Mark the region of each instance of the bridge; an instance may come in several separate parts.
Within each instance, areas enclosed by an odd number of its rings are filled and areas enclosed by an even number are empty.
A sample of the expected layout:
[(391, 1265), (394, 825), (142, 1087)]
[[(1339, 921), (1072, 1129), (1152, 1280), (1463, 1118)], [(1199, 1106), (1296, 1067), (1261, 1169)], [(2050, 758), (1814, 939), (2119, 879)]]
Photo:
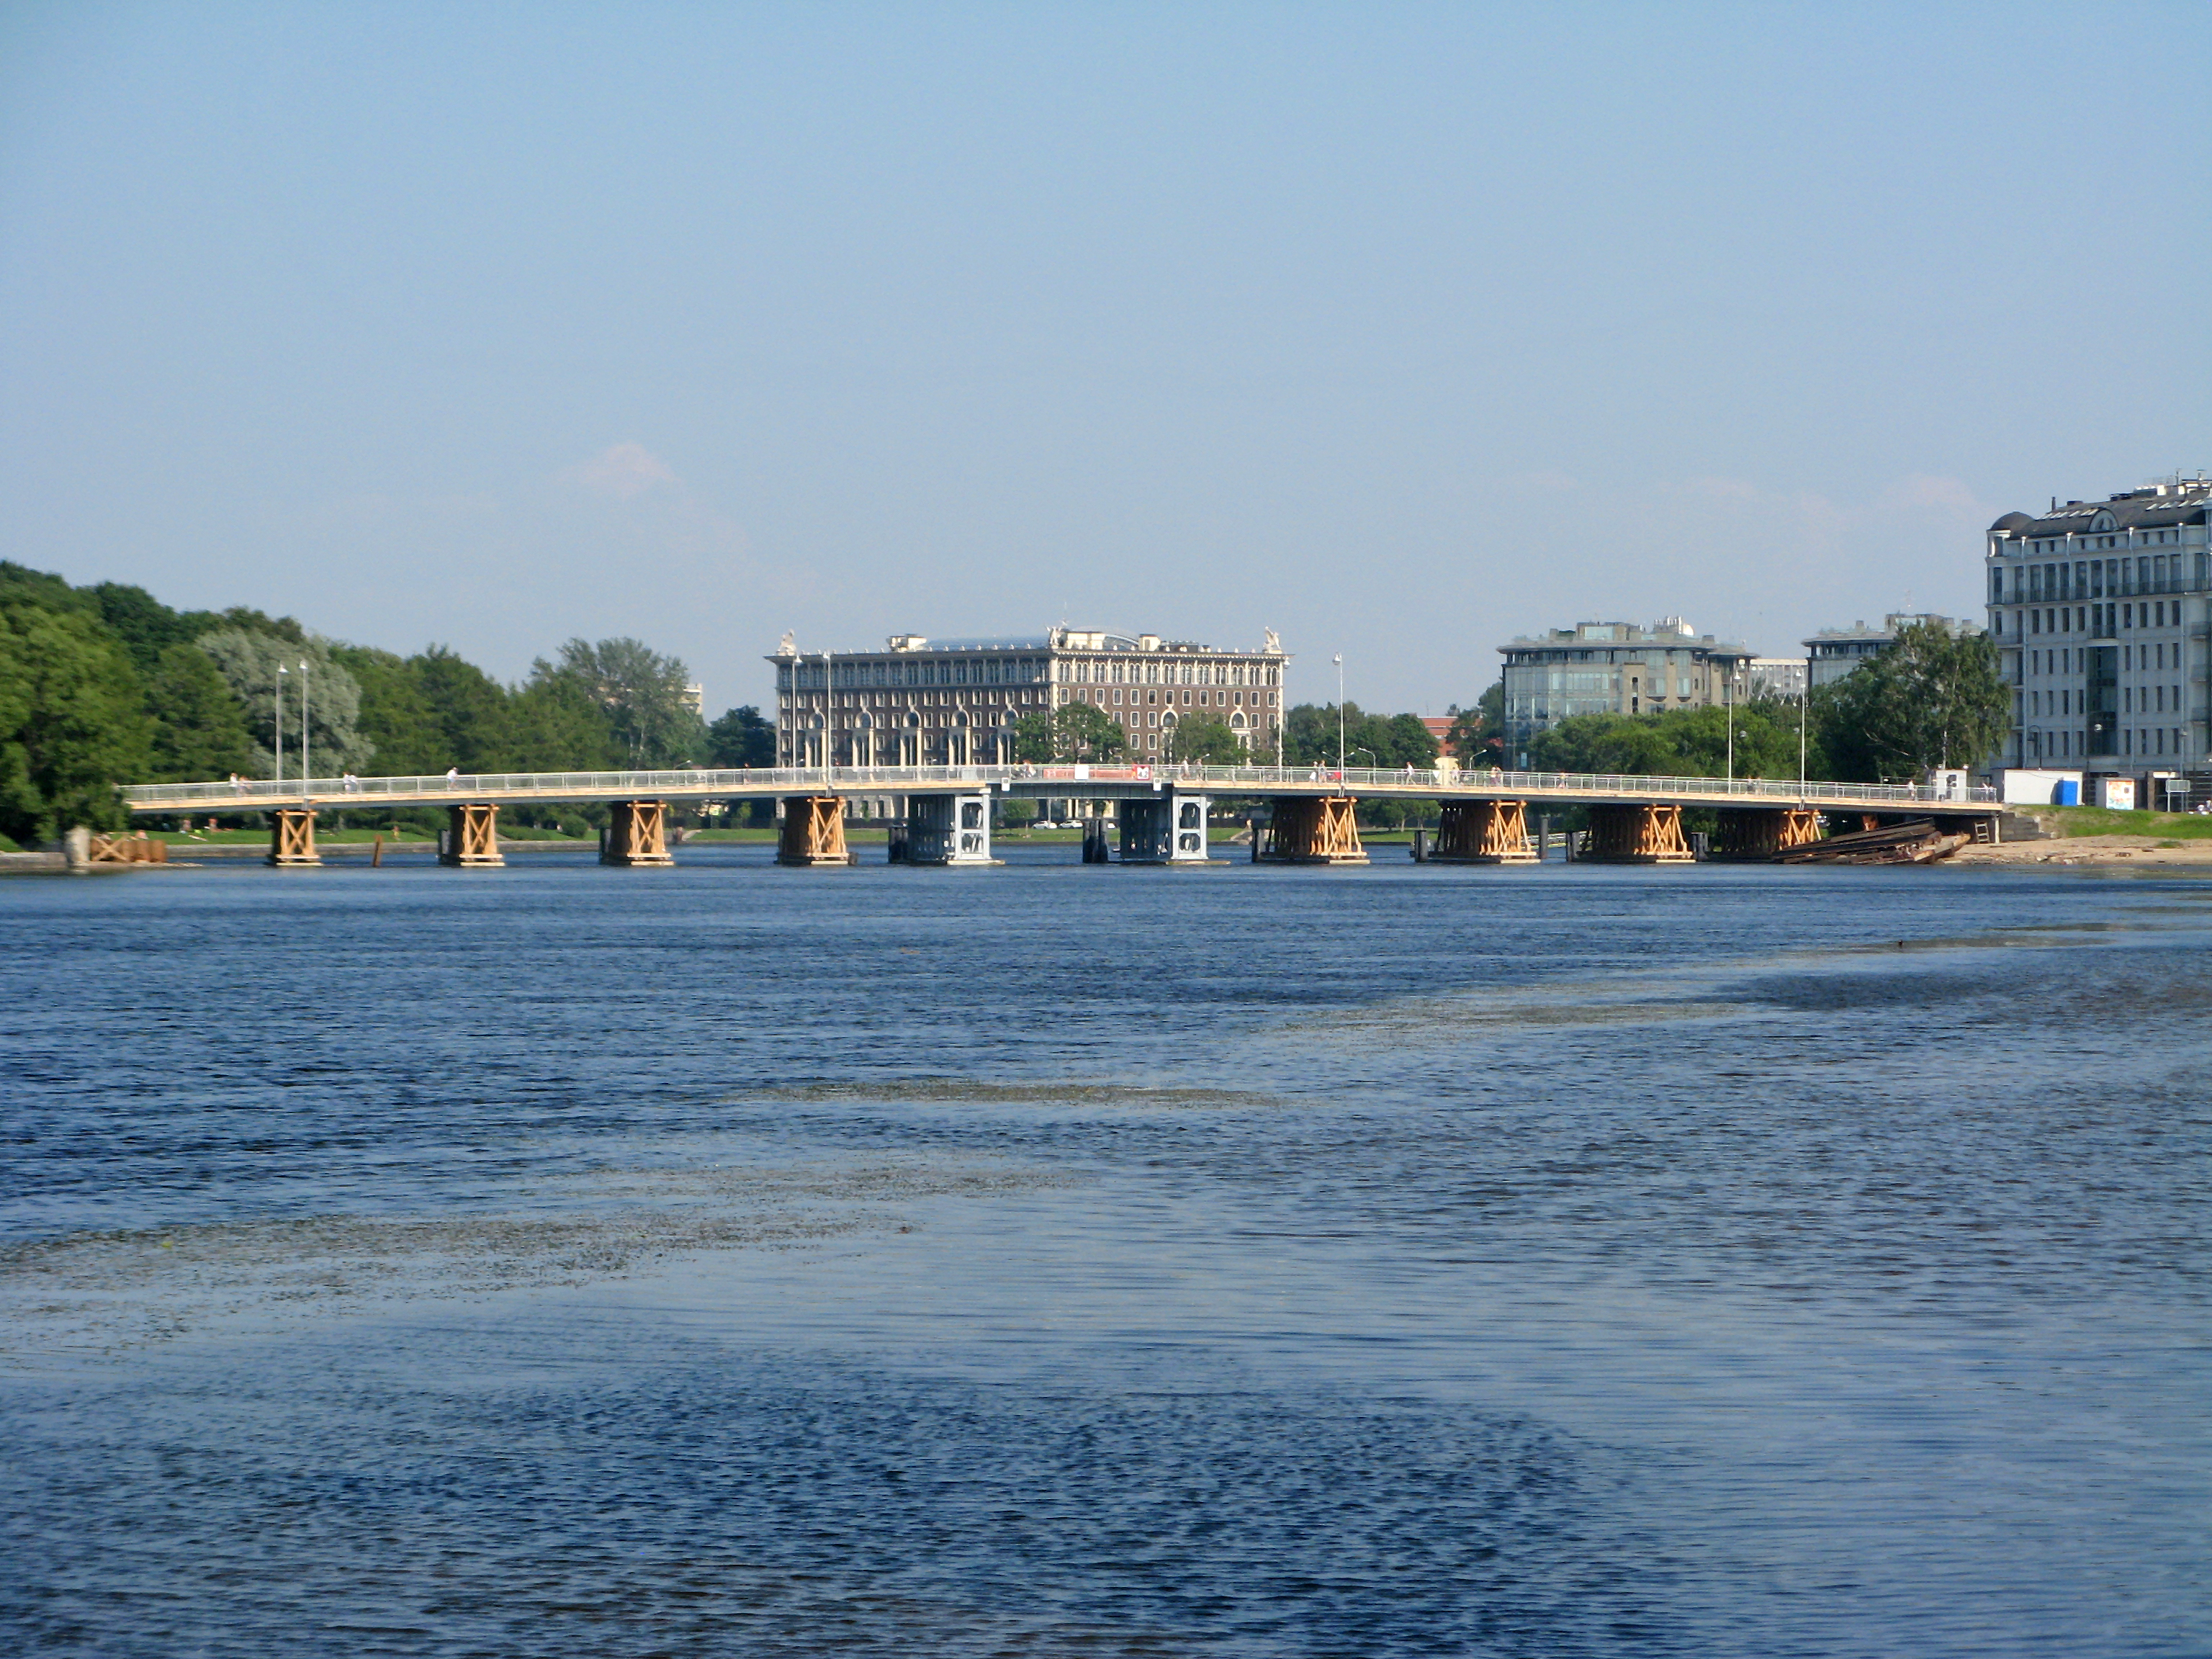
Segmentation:
[(1440, 805), (1434, 859), (1446, 863), (1534, 863), (1526, 817), (1530, 806), (1586, 807), (1589, 822), (1587, 859), (1610, 862), (1673, 863), (1692, 858), (1680, 817), (1686, 807), (1717, 810), (1714, 857), (1766, 859), (1820, 839), (1831, 819), (1870, 829), (1887, 820), (1928, 819), (1993, 838), (2002, 810), (1990, 787), (1498, 771), (1443, 765), (1433, 769), (1057, 763), (1022, 765), (448, 775), (125, 786), (121, 794), (133, 816), (269, 813), (273, 865), (319, 864), (313, 833), (318, 812), (435, 805), (450, 812), (441, 858), (461, 867), (502, 864), (495, 826), (501, 805), (597, 803), (614, 808), (601, 848), (602, 862), (627, 866), (669, 865), (665, 817), (671, 805), (775, 799), (784, 807), (777, 861), (801, 867), (852, 864), (843, 828), (853, 797), (904, 797), (904, 836), (893, 836), (895, 861), (948, 866), (990, 864), (993, 798), (1114, 801), (1122, 862), (1171, 864), (1206, 863), (1212, 802), (1221, 796), (1264, 800), (1270, 809), (1251, 848), (1255, 861), (1314, 864), (1365, 862), (1353, 810), (1358, 799), (1395, 799)]

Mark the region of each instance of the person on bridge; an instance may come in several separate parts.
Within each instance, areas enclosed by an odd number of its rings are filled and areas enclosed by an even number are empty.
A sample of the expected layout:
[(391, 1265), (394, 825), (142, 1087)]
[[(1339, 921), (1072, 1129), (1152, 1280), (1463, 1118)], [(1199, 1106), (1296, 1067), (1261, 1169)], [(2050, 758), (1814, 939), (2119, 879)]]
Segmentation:
[(449, 767), (448, 772), (445, 775), (446, 780), (449, 787), (457, 787), (459, 778), (459, 775), (457, 767)]

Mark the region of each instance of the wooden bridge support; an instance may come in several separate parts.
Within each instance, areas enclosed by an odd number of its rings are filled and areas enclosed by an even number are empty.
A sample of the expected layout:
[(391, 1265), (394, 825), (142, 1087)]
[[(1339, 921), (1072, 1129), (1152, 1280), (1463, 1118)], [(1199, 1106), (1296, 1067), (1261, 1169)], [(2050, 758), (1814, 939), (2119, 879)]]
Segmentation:
[(610, 825), (602, 834), (600, 863), (625, 867), (670, 866), (673, 861), (665, 847), (665, 803), (657, 800), (635, 800), (614, 804)]
[(167, 843), (142, 834), (133, 837), (102, 835), (90, 836), (88, 847), (88, 860), (91, 863), (166, 863), (167, 860)]
[(1169, 792), (1152, 799), (1126, 799), (1120, 803), (1121, 861), (1128, 864), (1202, 864), (1208, 861), (1208, 797)]
[(1673, 804), (1594, 805), (1588, 809), (1589, 826), (1587, 849), (1577, 856), (1589, 861), (1648, 864), (1691, 862), (1694, 858), (1680, 828), (1680, 807)]
[(1276, 797), (1272, 802), (1273, 817), (1267, 828), (1265, 849), (1255, 855), (1258, 861), (1296, 863), (1364, 864), (1369, 860), (1360, 841), (1354, 815), (1356, 802), (1352, 797)]
[(1538, 862), (1538, 856), (1528, 835), (1525, 803), (1519, 801), (1447, 802), (1442, 806), (1436, 849), (1429, 854), (1429, 860), (1455, 863), (1516, 864)]
[(909, 797), (907, 863), (951, 866), (984, 866), (1000, 862), (992, 856), (990, 836), (991, 804), (989, 794), (979, 793), (952, 795), (914, 795)]
[(779, 865), (799, 867), (844, 866), (857, 863), (857, 857), (848, 849), (845, 831), (846, 800), (838, 795), (785, 797), (782, 802), (784, 810), (776, 860)]
[(292, 867), (319, 866), (322, 863), (315, 846), (314, 832), (316, 812), (307, 808), (278, 808), (271, 813), (271, 848), (266, 861), (272, 866)]
[(506, 864), (497, 838), (497, 807), (496, 804), (472, 803), (453, 805), (449, 810), (449, 827), (442, 836), (439, 857), (441, 864), (451, 867), (498, 867)]
[(1790, 807), (1777, 809), (1722, 809), (1717, 815), (1717, 830), (1708, 856), (1719, 860), (1757, 861), (1773, 859), (1778, 854), (1821, 839), (1820, 814), (1809, 808)]

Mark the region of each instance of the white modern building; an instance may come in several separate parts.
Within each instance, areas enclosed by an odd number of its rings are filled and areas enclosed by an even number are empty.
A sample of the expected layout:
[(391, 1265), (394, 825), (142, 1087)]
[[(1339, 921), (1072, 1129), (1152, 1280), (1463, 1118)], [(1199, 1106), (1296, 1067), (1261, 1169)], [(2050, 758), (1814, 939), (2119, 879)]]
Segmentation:
[(2172, 477), (2096, 501), (2054, 502), (2044, 515), (2008, 513), (1987, 532), (1988, 617), (2014, 702), (2012, 732), (2002, 763), (2014, 767), (2074, 766), (2105, 771), (2200, 768), (2207, 762), (2207, 635), (2212, 602), (2206, 542), (2212, 483), (2200, 472), (2194, 479)]
[(1567, 717), (1591, 714), (1638, 714), (1708, 705), (1748, 696), (1747, 671), (1754, 659), (1747, 647), (1698, 633), (1680, 617), (1667, 617), (1646, 628), (1632, 623), (1586, 622), (1538, 637), (1519, 637), (1498, 647), (1505, 658), (1503, 678), (1508, 750), (1516, 759), (1537, 734)]
[(1955, 633), (1980, 631), (1977, 623), (1929, 613), (1890, 613), (1876, 629), (1860, 620), (1847, 629), (1823, 629), (1804, 641), (1812, 687), (1818, 689), (1835, 684), (1893, 643), (1906, 626), (1921, 623), (1940, 623)]
[(1808, 665), (1807, 658), (1752, 658), (1745, 679), (1746, 696), (1794, 702), (1804, 694), (1808, 681)]

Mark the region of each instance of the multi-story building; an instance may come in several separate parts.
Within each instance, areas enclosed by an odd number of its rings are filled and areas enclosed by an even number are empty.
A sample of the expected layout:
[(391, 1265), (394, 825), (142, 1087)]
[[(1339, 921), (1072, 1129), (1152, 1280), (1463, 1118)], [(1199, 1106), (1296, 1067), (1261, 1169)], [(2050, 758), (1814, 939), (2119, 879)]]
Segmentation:
[(1940, 623), (1955, 631), (1979, 631), (1977, 624), (1930, 613), (1893, 613), (1886, 617), (1881, 628), (1871, 628), (1862, 620), (1845, 629), (1823, 629), (1803, 641), (1808, 654), (1812, 687), (1818, 689), (1837, 683), (1894, 642), (1904, 628), (1918, 623)]
[(1259, 649), (1226, 649), (1161, 637), (1059, 627), (1035, 637), (957, 640), (894, 635), (880, 652), (800, 653), (788, 633), (775, 654), (779, 764), (823, 765), (825, 744), (834, 766), (894, 766), (1005, 763), (1014, 760), (1013, 728), (1022, 716), (1077, 702), (1091, 703), (1123, 730), (1131, 758), (1160, 759), (1178, 724), (1195, 717), (1216, 717), (1241, 738), (1255, 759), (1273, 759), (1278, 750), (1285, 673), (1289, 659), (1272, 629)]
[(1751, 659), (1745, 678), (1746, 695), (1751, 697), (1765, 697), (1794, 702), (1804, 694), (1808, 683), (1808, 664), (1805, 658), (1774, 658), (1760, 657)]
[(1635, 714), (1713, 704), (1747, 695), (1746, 672), (1753, 658), (1747, 647), (1698, 634), (1680, 617), (1668, 617), (1647, 629), (1626, 623), (1584, 623), (1539, 637), (1520, 637), (1503, 645), (1505, 732), (1509, 751), (1517, 764), (1530, 741), (1549, 726), (1572, 715), (1607, 713)]
[(2013, 766), (2129, 770), (2147, 761), (2151, 768), (2200, 769), (2207, 761), (2207, 635), (2212, 593), (2206, 534), (2212, 483), (2201, 473), (2193, 480), (2173, 477), (2096, 501), (2056, 501), (2044, 515), (2007, 513), (1986, 532), (1989, 623), (2014, 702), (2013, 726), (2002, 763)]

